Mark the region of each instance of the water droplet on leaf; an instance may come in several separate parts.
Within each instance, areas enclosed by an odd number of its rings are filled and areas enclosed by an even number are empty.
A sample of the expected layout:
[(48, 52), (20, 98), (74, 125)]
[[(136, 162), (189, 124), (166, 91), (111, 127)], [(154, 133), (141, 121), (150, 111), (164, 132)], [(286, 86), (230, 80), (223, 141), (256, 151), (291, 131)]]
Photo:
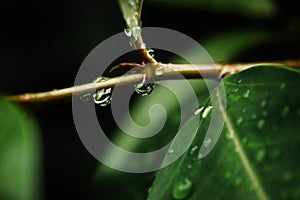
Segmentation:
[(176, 151), (173, 149), (169, 149), (168, 152), (170, 154), (174, 153)]
[(257, 124), (258, 129), (262, 129), (264, 127), (265, 121), (264, 119), (260, 119)]
[(287, 84), (283, 83), (281, 84), (280, 85), (280, 89), (283, 90), (285, 89), (286, 85)]
[(263, 116), (267, 116), (268, 113), (265, 109), (262, 114)]
[(212, 139), (210, 137), (206, 137), (203, 143), (204, 147), (207, 147), (205, 148), (209, 147), (212, 142)]
[(213, 108), (212, 106), (207, 106), (203, 112), (202, 114), (202, 118), (206, 118), (210, 112)]
[(139, 95), (144, 96), (150, 95), (154, 89), (155, 84), (153, 83), (141, 83), (135, 86), (135, 90)]
[(237, 120), (236, 124), (239, 125), (243, 122), (243, 118), (241, 117), (240, 116)]
[(292, 172), (288, 171), (287, 171), (283, 173), (282, 176), (283, 181), (288, 182), (292, 179)]
[(195, 116), (198, 115), (203, 111), (204, 107), (202, 107), (200, 108), (196, 110), (195, 110), (194, 114)]
[(283, 109), (281, 115), (282, 113), (282, 117), (286, 117), (290, 109), (288, 106), (285, 106)]
[(229, 179), (231, 177), (231, 173), (232, 172), (228, 171), (224, 174), (224, 177), (225, 179)]
[(190, 155), (194, 154), (194, 152), (199, 148), (196, 144), (194, 147), (193, 146), (189, 153)]
[(249, 98), (250, 94), (250, 90), (247, 90), (243, 95), (244, 98)]
[(257, 153), (255, 158), (257, 162), (260, 162), (258, 163), (262, 162), (264, 158), (266, 153), (264, 149), (262, 149), (257, 152), (259, 153)]
[(184, 179), (179, 181), (174, 184), (172, 191), (172, 195), (174, 199), (180, 199), (178, 200), (186, 198), (191, 192), (192, 190), (192, 183), (188, 178), (184, 178)]
[(241, 183), (242, 182), (242, 178), (241, 177), (237, 177), (234, 182), (235, 186), (239, 186)]

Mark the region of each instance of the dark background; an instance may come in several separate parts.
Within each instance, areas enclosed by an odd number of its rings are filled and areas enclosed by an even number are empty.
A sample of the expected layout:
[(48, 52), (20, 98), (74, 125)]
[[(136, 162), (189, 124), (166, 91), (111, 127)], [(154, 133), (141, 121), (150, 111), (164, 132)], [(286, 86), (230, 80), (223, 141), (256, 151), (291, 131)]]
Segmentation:
[[(110, 36), (123, 31), (125, 24), (118, 6), (117, 1), (102, 1), (90, 0), (84, 1), (72, 0), (30, 1), (11, 0), (0, 2), (0, 13), (1, 34), (0, 43), (0, 90), (2, 94), (11, 94), (44, 91), (72, 86), (78, 69), (86, 56), (94, 47)], [(271, 17), (262, 18), (245, 16), (232, 12), (218, 12), (204, 9), (200, 10), (187, 8), (160, 6), (146, 0), (142, 18), (144, 26), (154, 26), (174, 29), (190, 36), (195, 39), (206, 38), (221, 32), (239, 29), (266, 29), (273, 33), (272, 38), (268, 41), (238, 54), (232, 61), (273, 60), (299, 58), (300, 46), (300, 20), (296, 1), (276, 1), (277, 13)], [(55, 199), (59, 198), (72, 199), (88, 199), (92, 196), (91, 185), (91, 180), (98, 165), (98, 161), (91, 156), (82, 144), (75, 129), (72, 116), (71, 103), (67, 102), (56, 102), (44, 105), (35, 105), (30, 107), (40, 126), (42, 134), (43, 146), (44, 187), (46, 199)], [(104, 191), (102, 197), (109, 194), (108, 190)], [(99, 191), (103, 190), (100, 183)], [(169, 59), (158, 55), (159, 58)]]

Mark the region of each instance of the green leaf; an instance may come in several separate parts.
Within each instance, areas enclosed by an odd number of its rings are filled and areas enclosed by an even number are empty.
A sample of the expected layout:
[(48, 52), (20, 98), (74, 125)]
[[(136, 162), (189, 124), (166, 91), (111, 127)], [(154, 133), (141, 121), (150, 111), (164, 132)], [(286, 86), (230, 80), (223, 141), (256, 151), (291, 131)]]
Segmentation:
[[(188, 151), (179, 159), (167, 167), (159, 171), (148, 196), (148, 200), (187, 199), (195, 200), (202, 199), (300, 199), (300, 187), (299, 183), (300, 175), (300, 161), (298, 153), (300, 142), (299, 128), (300, 111), (298, 87), (300, 83), (300, 75), (298, 71), (282, 67), (263, 66), (254, 67), (242, 72), (225, 78), (224, 82), (227, 96), (227, 108), (222, 105), (218, 109), (222, 114), (225, 124), (223, 131), (213, 150), (204, 158), (199, 157), (198, 153), (210, 121), (210, 117), (201, 118), (198, 132)], [(173, 147), (174, 151), (182, 147), (178, 145)]]
[(41, 199), (40, 164), (41, 152), (39, 135), (37, 126), (34, 120), (28, 116), (26, 112), (18, 106), (12, 104), (4, 101), (0, 101), (0, 199), (15, 200), (28, 200)]
[(189, 9), (201, 9), (210, 10), (218, 12), (232, 12), (251, 17), (268, 17), (273, 15), (276, 11), (276, 6), (273, 0), (250, 0), (246, 1), (236, 0), (216, 0), (212, 1), (208, 0), (152, 0), (150, 2), (169, 7), (178, 7), (182, 9), (186, 8)]

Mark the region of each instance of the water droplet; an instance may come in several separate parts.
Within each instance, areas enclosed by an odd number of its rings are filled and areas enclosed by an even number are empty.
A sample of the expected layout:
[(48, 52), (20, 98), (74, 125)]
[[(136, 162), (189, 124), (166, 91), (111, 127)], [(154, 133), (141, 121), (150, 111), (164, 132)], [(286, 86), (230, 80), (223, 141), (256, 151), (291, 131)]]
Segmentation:
[(132, 36), (132, 32), (131, 29), (127, 28), (123, 30), (125, 31), (124, 32), (126, 36), (131, 37)]
[(268, 113), (265, 109), (262, 114), (263, 116), (267, 116)]
[(229, 132), (227, 131), (225, 134), (225, 136), (228, 141), (232, 139), (233, 137), (233, 135)]
[(267, 103), (265, 100), (261, 102), (261, 107), (265, 107)]
[(170, 154), (174, 153), (176, 151), (173, 149), (169, 149), (168, 152)]
[(153, 58), (155, 56), (154, 51), (154, 50), (150, 48), (145, 48), (147, 49), (147, 53)]
[(232, 91), (237, 92), (239, 91), (239, 88), (237, 88)]
[(202, 153), (199, 153), (197, 157), (198, 161), (199, 160), (205, 157), (204, 156)]
[(243, 122), (243, 118), (241, 117), (239, 117), (236, 122), (237, 125), (239, 125)]
[(238, 82), (238, 84), (242, 83), (242, 79), (239, 79)]
[(283, 90), (285, 89), (286, 85), (287, 84), (283, 83), (281, 84), (280, 85), (280, 89)]
[(260, 119), (257, 124), (258, 129), (262, 129), (264, 127), (265, 121), (264, 119)]
[(243, 95), (244, 98), (249, 98), (250, 94), (250, 90), (247, 90)]
[(206, 118), (210, 112), (213, 108), (212, 106), (207, 106), (203, 112), (202, 114), (202, 118)]
[(292, 179), (292, 172), (288, 171), (285, 171), (282, 175), (282, 177), (283, 181), (288, 182)]
[(266, 151), (264, 149), (260, 149), (256, 155), (255, 160), (256, 158), (256, 161), (260, 163), (261, 162), (262, 162), (266, 154)]
[(184, 179), (179, 181), (174, 184), (172, 191), (172, 195), (174, 199), (183, 199), (185, 198), (191, 193), (192, 189), (192, 183), (188, 178), (184, 178)]
[(212, 142), (212, 139), (210, 137), (206, 137), (203, 143), (204, 147), (207, 147), (205, 148), (209, 147)]
[(200, 107), (202, 108), (197, 109), (194, 113), (195, 116), (200, 114), (204, 108), (205, 107)]
[(154, 89), (155, 84), (153, 83), (149, 83), (143, 84), (145, 83), (141, 83), (135, 86), (135, 90), (139, 95), (144, 96), (150, 95)]
[(95, 94), (93, 94), (94, 102), (99, 105), (102, 106), (106, 106), (110, 104), (111, 102), (111, 97), (112, 89), (110, 88), (107, 88), (103, 89), (97, 90)]
[(193, 146), (189, 153), (190, 155), (194, 154), (194, 152), (199, 148), (196, 144), (194, 147)]
[(81, 95), (80, 94), (79, 98), (81, 101), (86, 102), (90, 101), (92, 98), (92, 97), (91, 93), (86, 93)]
[(231, 173), (232, 172), (228, 171), (224, 174), (224, 177), (225, 179), (229, 179), (231, 177)]
[(282, 113), (282, 117), (286, 117), (290, 109), (288, 106), (285, 106), (284, 109), (283, 108), (281, 115)]
[(141, 34), (141, 32), (142, 30), (140, 26), (134, 26), (134, 28), (133, 26), (131, 30), (132, 34), (132, 37), (134, 41), (137, 41), (137, 39)]
[(140, 48), (142, 49), (146, 49), (146, 44), (145, 43), (141, 43)]
[(274, 149), (271, 153), (271, 158), (275, 160), (279, 159), (277, 158), (280, 157), (281, 153), (281, 150), (279, 149)]
[(160, 76), (164, 74), (164, 67), (159, 66), (159, 67), (156, 68), (155, 73), (157, 76)]
[(237, 177), (234, 182), (235, 187), (236, 186), (239, 186), (241, 184), (242, 180), (242, 178), (241, 177)]
[(242, 141), (243, 144), (247, 144), (248, 143), (248, 139), (247, 138), (243, 138)]

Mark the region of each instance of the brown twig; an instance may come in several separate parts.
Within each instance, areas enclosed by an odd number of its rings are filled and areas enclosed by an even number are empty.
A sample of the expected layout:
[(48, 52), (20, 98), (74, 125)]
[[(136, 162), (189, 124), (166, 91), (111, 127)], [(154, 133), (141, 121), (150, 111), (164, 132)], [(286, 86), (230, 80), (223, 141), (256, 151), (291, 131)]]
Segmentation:
[[(217, 63), (189, 64), (167, 64), (161, 63), (154, 65), (157, 67), (163, 68), (163, 74), (156, 76), (156, 80), (176, 79), (179, 77), (175, 75), (179, 73), (188, 78), (211, 78), (222, 77), (239, 72), (254, 66), (261, 65), (267, 66), (268, 65), (283, 65), (294, 68), (300, 68), (300, 60), (288, 60), (286, 61), (264, 62), (242, 63)], [(108, 79), (109, 80), (97, 83), (89, 83), (77, 86), (56, 90), (49, 91), (45, 92), (35, 93), (30, 93), (7, 96), (0, 97), (2, 99), (14, 102), (23, 103), (41, 102), (56, 101), (72, 97), (73, 94), (77, 96), (89, 92), (94, 92), (100, 89), (114, 87), (118, 85), (132, 84), (142, 81), (145, 73), (141, 72), (136, 74), (128, 74)], [(126, 67), (130, 68), (139, 67), (144, 67), (144, 65), (137, 66), (137, 63), (126, 63)]]

